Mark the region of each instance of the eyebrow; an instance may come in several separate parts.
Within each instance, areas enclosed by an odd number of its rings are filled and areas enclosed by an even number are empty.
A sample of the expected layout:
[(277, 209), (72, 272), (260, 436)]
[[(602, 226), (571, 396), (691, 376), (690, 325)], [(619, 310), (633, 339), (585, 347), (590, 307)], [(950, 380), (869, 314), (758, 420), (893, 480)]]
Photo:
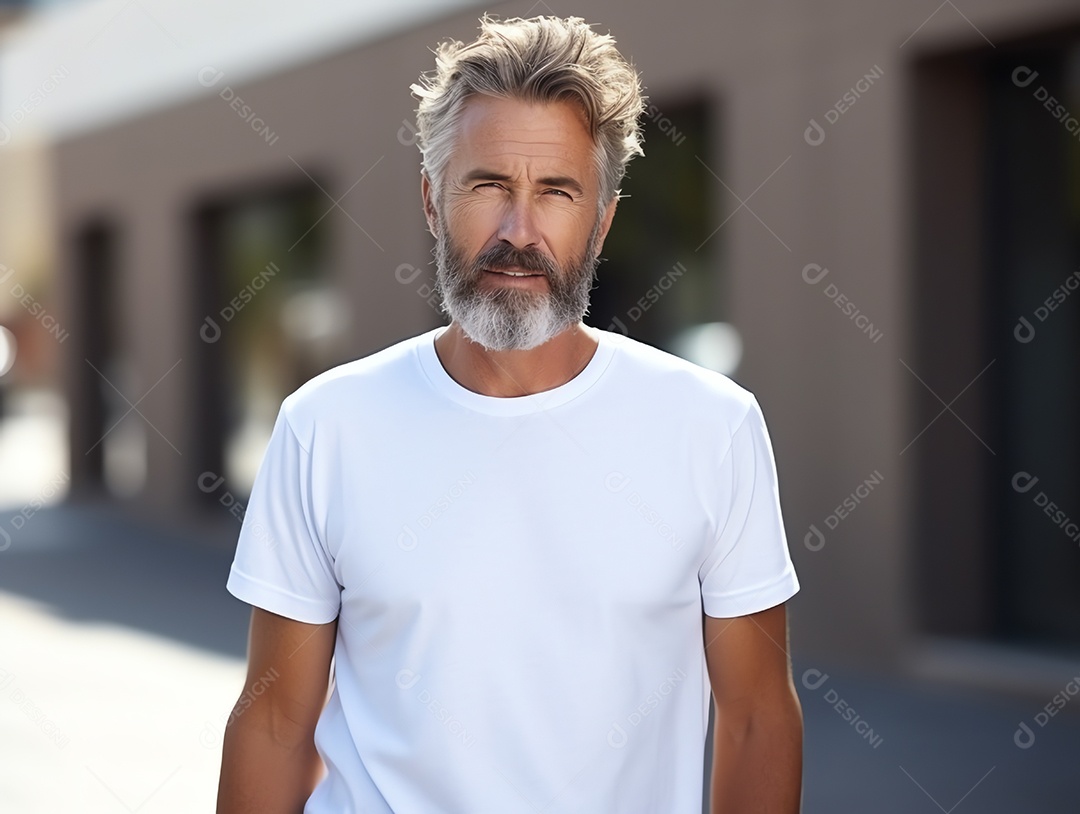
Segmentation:
[[(584, 196), (585, 192), (581, 184), (571, 177), (567, 176), (551, 176), (537, 179), (537, 183), (544, 186), (569, 189), (579, 196)], [(462, 180), (466, 183), (482, 180), (487, 181), (511, 181), (511, 177), (505, 174), (479, 168), (467, 173)]]

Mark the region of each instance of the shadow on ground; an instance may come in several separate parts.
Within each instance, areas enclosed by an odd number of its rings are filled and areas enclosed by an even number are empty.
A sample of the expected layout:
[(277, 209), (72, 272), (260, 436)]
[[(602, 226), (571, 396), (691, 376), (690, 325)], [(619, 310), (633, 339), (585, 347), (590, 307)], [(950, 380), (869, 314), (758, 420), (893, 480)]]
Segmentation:
[[(239, 532), (238, 524), (203, 523), (182, 529), (164, 528), (110, 509), (91, 505), (66, 505), (41, 509), (29, 517), (15, 512), (0, 513), (0, 589), (45, 604), (56, 614), (75, 621), (115, 623), (177, 640), (194, 646), (232, 656), (244, 656), (250, 607), (232, 597), (225, 589), (233, 549), (227, 538)], [(205, 526), (205, 533), (192, 529)]]

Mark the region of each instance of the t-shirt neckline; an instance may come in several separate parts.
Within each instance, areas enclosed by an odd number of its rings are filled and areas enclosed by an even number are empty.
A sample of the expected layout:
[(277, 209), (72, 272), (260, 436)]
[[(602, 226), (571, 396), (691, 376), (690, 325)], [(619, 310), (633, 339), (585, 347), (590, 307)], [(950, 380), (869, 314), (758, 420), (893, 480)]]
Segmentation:
[(498, 397), (485, 395), (469, 390), (452, 378), (443, 366), (435, 349), (435, 341), (449, 326), (440, 326), (420, 336), (417, 349), (420, 364), (431, 384), (442, 395), (467, 408), (492, 415), (509, 416), (530, 414), (562, 405), (579, 396), (596, 383), (607, 367), (614, 353), (614, 346), (607, 331), (597, 330), (598, 346), (584, 368), (574, 377), (560, 386), (534, 394), (512, 397)]

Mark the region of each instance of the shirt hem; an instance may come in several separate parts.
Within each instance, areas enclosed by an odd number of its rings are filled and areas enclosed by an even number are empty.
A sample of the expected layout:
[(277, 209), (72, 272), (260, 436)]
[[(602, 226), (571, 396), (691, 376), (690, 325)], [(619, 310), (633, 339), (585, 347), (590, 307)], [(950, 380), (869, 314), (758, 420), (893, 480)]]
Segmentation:
[(793, 569), (789, 569), (775, 581), (734, 595), (719, 596), (702, 593), (703, 610), (706, 615), (717, 618), (731, 618), (759, 612), (783, 603), (795, 595), (801, 587)]
[(308, 624), (327, 624), (338, 617), (338, 608), (331, 609), (327, 603), (313, 600), (285, 592), (280, 589), (249, 576), (233, 567), (230, 572), (226, 587), (233, 596), (249, 604), (285, 617)]

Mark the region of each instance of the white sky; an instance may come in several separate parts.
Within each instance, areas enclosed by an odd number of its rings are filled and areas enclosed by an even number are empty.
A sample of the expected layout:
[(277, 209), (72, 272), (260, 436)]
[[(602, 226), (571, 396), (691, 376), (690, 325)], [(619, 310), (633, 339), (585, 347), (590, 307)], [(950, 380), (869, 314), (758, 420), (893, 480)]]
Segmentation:
[(314, 59), (325, 53), (395, 33), (434, 16), (477, 5), (476, 0), (217, 0), (87, 0), (44, 7), (6, 31), (0, 40), (0, 146), (36, 136), (62, 138), (147, 111), (215, 92), (198, 83), (199, 70), (208, 66), (223, 72), (230, 85)]

